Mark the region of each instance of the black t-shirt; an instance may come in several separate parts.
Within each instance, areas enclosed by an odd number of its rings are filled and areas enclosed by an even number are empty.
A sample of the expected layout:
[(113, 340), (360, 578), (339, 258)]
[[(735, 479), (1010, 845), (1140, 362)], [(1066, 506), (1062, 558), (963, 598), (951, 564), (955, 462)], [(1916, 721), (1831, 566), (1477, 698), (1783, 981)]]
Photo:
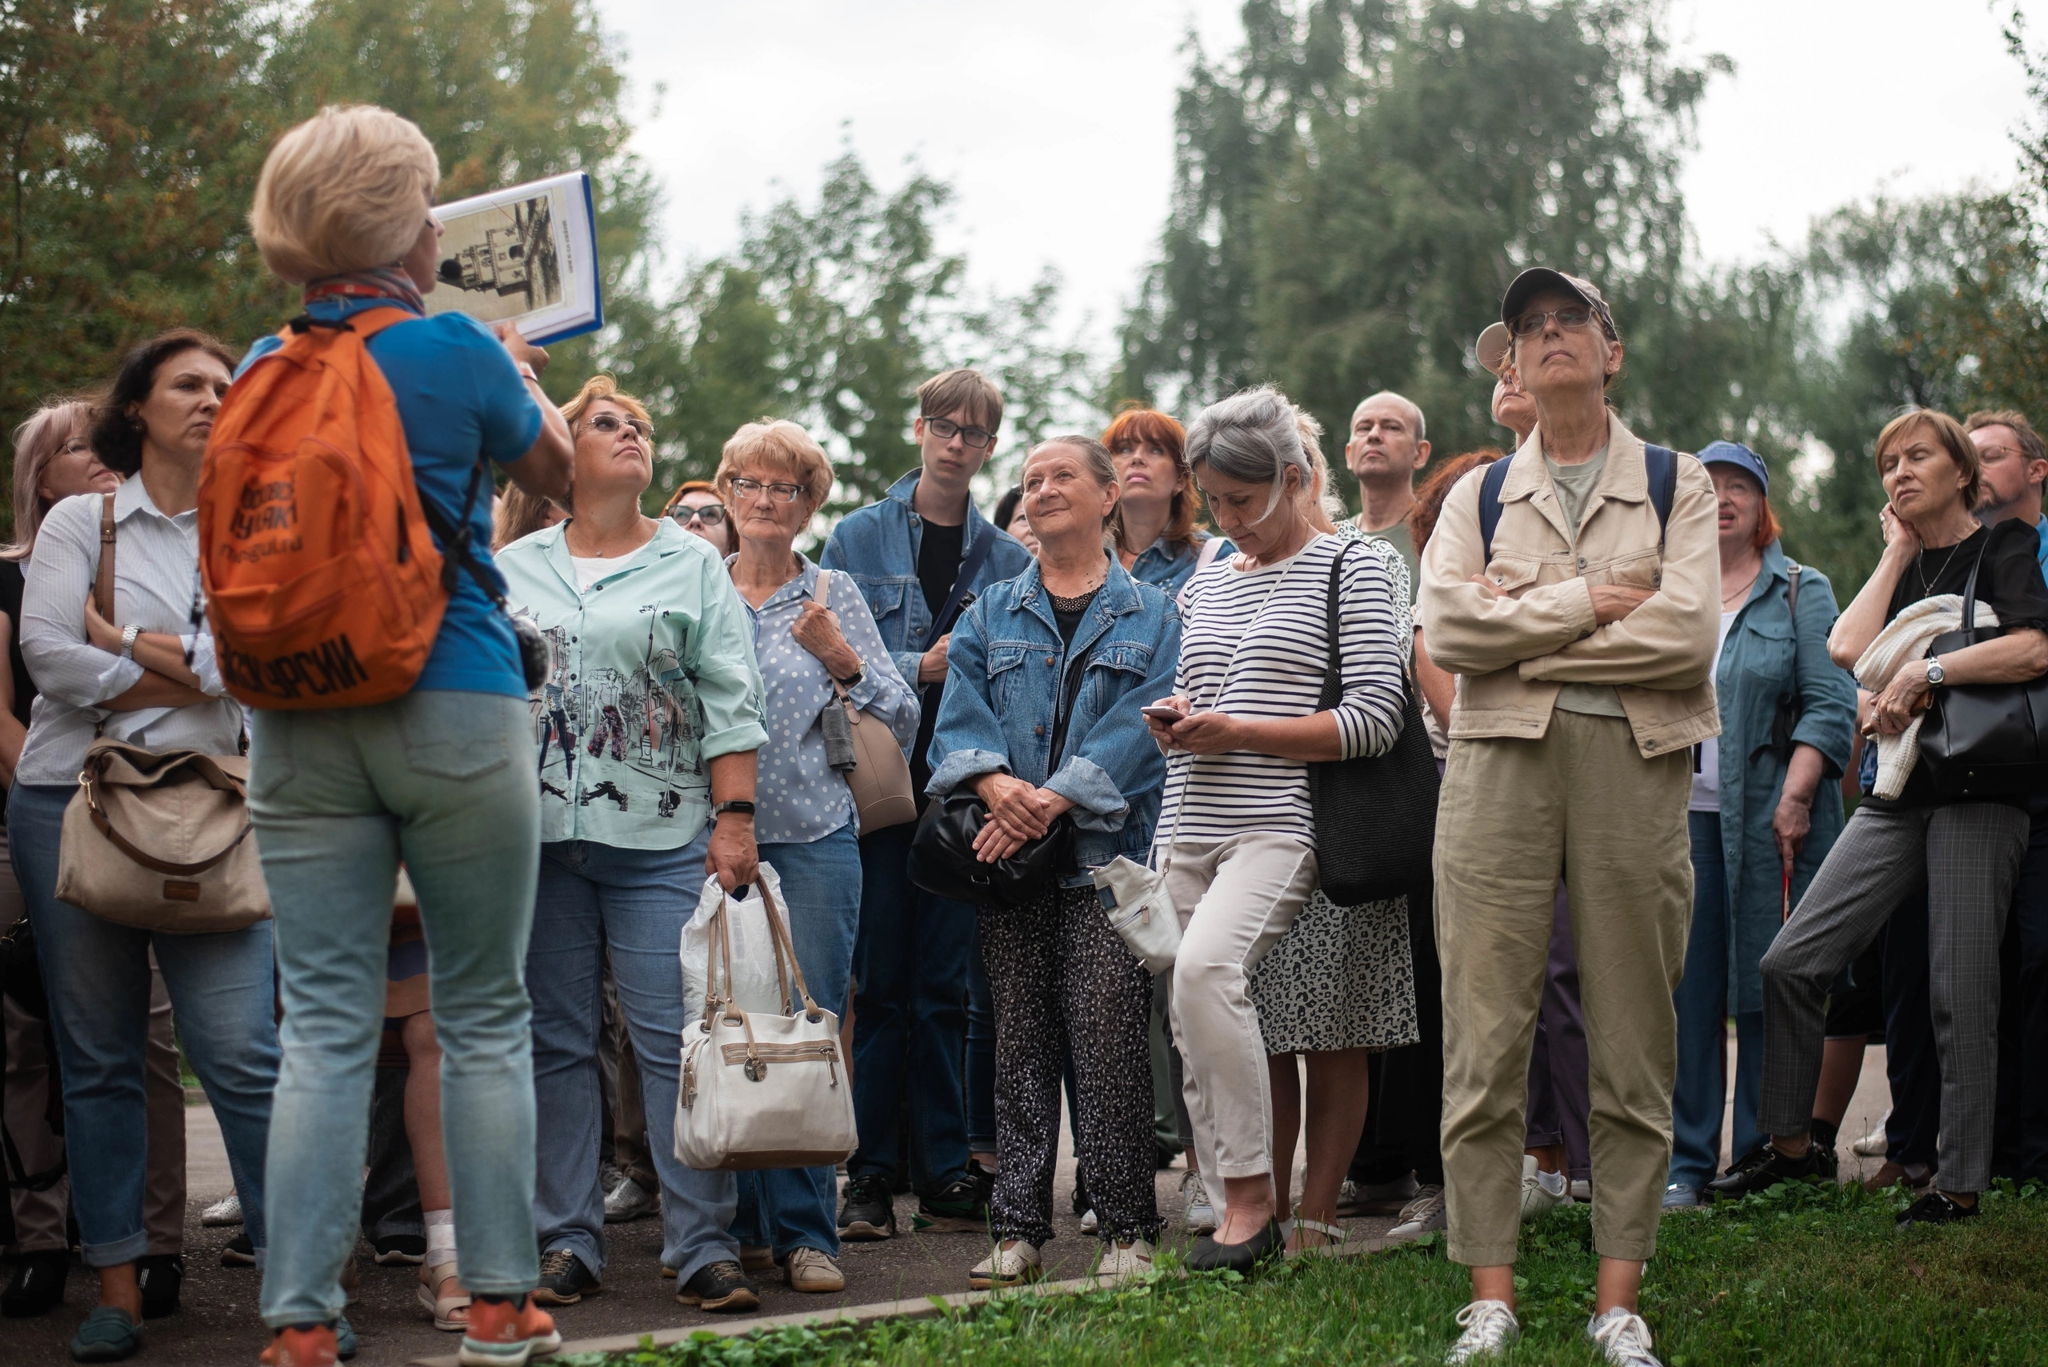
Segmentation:
[[(1924, 549), (1901, 577), (1888, 607), (1887, 624), (1912, 604), (1933, 596), (1964, 593), (1973, 568), (1978, 568), (1977, 597), (1995, 611), (2002, 629), (2033, 628), (2048, 631), (2048, 590), (2038, 558), (2039, 540), (2035, 527), (2016, 517), (1976, 531), (1953, 547)], [(1879, 809), (1932, 806), (1940, 802), (1924, 764), (1915, 764), (1899, 797), (1889, 801), (1868, 796), (1863, 801)]]
[[(25, 726), (29, 723), (31, 706), (36, 691), (34, 683), (27, 670), (21, 647), (21, 614), (25, 583), (23, 562), (13, 560), (0, 560), (0, 613), (5, 615), (9, 624), (9, 664), (13, 685), (13, 714)], [(0, 794), (0, 801), (4, 801), (4, 794)]]
[[(925, 519), (918, 554), (918, 576), (927, 607), (936, 622), (949, 602), (947, 595), (958, 578), (964, 547), (965, 523), (948, 526)], [(926, 758), (935, 728), (944, 682), (943, 678), (922, 686), (920, 727), (910, 756), (915, 790), (921, 797), (931, 773)], [(913, 649), (921, 643), (910, 642)]]
[(1077, 598), (1065, 599), (1047, 593), (1063, 641), (1068, 647), (1072, 646), (1075, 634), (1087, 611), (1100, 591), (1099, 587)]

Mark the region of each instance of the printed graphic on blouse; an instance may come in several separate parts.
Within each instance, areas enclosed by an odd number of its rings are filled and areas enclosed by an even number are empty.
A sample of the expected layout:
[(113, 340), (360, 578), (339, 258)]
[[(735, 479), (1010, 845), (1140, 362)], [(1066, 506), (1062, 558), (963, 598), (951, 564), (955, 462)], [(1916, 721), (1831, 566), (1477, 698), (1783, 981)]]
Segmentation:
[[(639, 609), (650, 620), (642, 665), (630, 672), (603, 666), (578, 679), (571, 638), (563, 625), (544, 628), (554, 662), (551, 674), (533, 703), (539, 742), (539, 773), (544, 804), (610, 804), (620, 812), (651, 811), (659, 818), (672, 819), (688, 792), (702, 801), (709, 788), (699, 744), (706, 728), (697, 689), (675, 646), (657, 642), (656, 623), (689, 623), (686, 614), (668, 612), (658, 602)], [(609, 760), (585, 779), (584, 759)]]

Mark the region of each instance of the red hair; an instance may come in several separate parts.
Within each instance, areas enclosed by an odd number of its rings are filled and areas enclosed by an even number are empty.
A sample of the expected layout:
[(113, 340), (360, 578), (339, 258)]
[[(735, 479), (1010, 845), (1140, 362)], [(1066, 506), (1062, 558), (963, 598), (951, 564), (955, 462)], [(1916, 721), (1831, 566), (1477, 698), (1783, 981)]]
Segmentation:
[[(1193, 495), (1190, 470), (1185, 457), (1185, 432), (1181, 423), (1166, 413), (1132, 404), (1117, 414), (1102, 434), (1100, 440), (1112, 455), (1140, 444), (1148, 443), (1158, 447), (1171, 457), (1179, 478), (1170, 506), (1169, 521), (1161, 539), (1193, 549), (1201, 543), (1196, 531), (1196, 501)], [(1146, 548), (1124, 546), (1125, 550), (1138, 554)]]
[(1445, 502), (1453, 486), (1467, 473), (1473, 469), (1504, 457), (1498, 448), (1487, 447), (1455, 456), (1435, 468), (1426, 478), (1416, 493), (1415, 502), (1407, 518), (1412, 544), (1418, 557), (1422, 554), (1435, 529)]

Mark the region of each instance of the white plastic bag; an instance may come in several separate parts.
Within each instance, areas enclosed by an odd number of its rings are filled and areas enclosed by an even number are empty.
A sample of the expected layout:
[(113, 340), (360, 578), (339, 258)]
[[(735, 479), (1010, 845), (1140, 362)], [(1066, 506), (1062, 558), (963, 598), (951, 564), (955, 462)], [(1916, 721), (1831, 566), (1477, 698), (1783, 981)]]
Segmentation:
[(1120, 856), (1092, 871), (1094, 885), (1115, 900), (1104, 909), (1110, 925), (1153, 975), (1171, 970), (1181, 941), (1181, 925), (1172, 900), (1166, 889), (1163, 873)]
[[(704, 1014), (707, 989), (707, 956), (712, 950), (712, 920), (722, 901), (728, 904), (733, 994), (742, 1010), (782, 1014), (790, 1010), (790, 1000), (778, 983), (774, 941), (762, 903), (751, 886), (726, 895), (714, 874), (703, 883), (695, 914), (682, 930), (680, 949), (685, 1020)], [(777, 906), (785, 905), (778, 873), (766, 862), (759, 864), (758, 880), (766, 885)]]

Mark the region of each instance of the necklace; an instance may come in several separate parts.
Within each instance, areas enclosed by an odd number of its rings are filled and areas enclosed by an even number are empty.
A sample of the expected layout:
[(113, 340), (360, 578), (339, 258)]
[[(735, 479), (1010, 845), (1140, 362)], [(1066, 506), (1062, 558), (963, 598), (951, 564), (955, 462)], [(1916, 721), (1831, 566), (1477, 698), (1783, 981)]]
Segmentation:
[(1734, 598), (1738, 605), (1751, 590), (1761, 572), (1761, 564), (1758, 569), (1736, 590), (1731, 593), (1724, 592), (1721, 597), (1721, 604), (1724, 611), (1730, 610), (1730, 599)]
[(1952, 562), (1963, 541), (1959, 541), (1951, 546), (1939, 569), (1930, 578), (1925, 569), (1925, 560), (1926, 550), (1924, 546), (1916, 556), (1916, 568), (1922, 581), (1924, 597), (1932, 594), (1932, 579), (1941, 577)]

